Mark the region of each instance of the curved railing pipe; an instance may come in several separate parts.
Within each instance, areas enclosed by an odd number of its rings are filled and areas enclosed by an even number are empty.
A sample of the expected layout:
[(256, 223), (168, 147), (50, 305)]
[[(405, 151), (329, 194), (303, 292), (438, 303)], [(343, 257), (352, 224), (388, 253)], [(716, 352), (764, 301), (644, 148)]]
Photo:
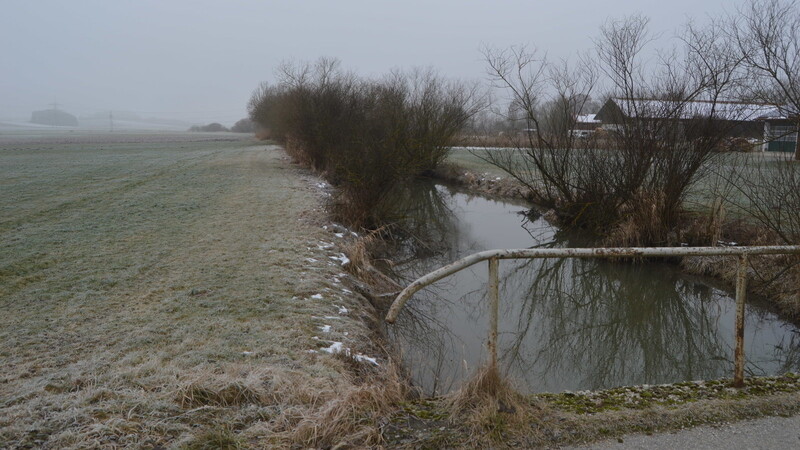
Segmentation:
[(694, 256), (737, 256), (739, 260), (736, 282), (736, 300), (737, 304), (736, 325), (736, 339), (734, 385), (739, 387), (743, 386), (744, 362), (744, 309), (746, 289), (748, 256), (787, 254), (800, 254), (800, 245), (787, 246), (700, 247), (629, 247), (607, 248), (559, 248), (503, 249), (487, 250), (470, 255), (431, 272), (417, 279), (400, 292), (390, 307), (385, 319), (388, 323), (393, 324), (407, 301), (418, 291), (450, 275), (483, 261), (489, 261), (489, 271), (490, 329), (488, 344), (492, 366), (496, 367), (498, 307), (499, 300), (498, 287), (498, 260), (506, 259), (567, 258), (626, 258), (649, 257)]

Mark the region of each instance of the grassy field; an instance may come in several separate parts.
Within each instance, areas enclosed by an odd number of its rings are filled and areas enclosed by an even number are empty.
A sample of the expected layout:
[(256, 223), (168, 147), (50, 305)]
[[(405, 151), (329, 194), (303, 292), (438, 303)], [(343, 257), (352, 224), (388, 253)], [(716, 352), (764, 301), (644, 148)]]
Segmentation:
[[(721, 197), (725, 199), (728, 214), (733, 218), (747, 218), (744, 212), (734, 205), (747, 205), (747, 199), (737, 189), (726, 182), (726, 178), (731, 176), (733, 167), (745, 172), (757, 164), (764, 164), (767, 169), (792, 155), (783, 153), (732, 153), (730, 154), (716, 154), (710, 165), (711, 169), (689, 190), (685, 204), (687, 210), (695, 212), (706, 212), (710, 210), (716, 198)], [(452, 149), (447, 161), (479, 174), (484, 174), (488, 177), (509, 177), (507, 173), (483, 160), (479, 157), (485, 150), (474, 148), (457, 147)], [(515, 151), (511, 149), (496, 149), (490, 151)]]
[(477, 148), (473, 149), (462, 147), (458, 147), (452, 149), (448, 156), (447, 161), (474, 172), (481, 173), (485, 173), (491, 176), (498, 176), (505, 177), (509, 175), (506, 172), (486, 162), (478, 157), (484, 151)]
[(133, 135), (0, 136), (0, 376), (0, 447), (192, 446), (196, 447), (312, 440), (315, 416), (354, 388), (353, 359), (325, 353), (337, 341), (357, 355), (380, 356), (371, 345), (362, 305), (344, 286), (338, 246), (342, 239), (325, 228), (319, 180), (293, 165), (278, 148), (230, 134)]

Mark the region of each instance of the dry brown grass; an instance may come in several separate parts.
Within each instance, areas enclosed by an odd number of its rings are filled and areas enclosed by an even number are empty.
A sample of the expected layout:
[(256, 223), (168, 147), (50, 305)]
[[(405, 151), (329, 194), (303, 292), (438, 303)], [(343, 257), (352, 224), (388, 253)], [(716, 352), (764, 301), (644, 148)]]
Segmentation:
[(254, 135), (257, 139), (263, 141), (272, 139), (272, 135), (269, 129), (259, 128), (255, 131)]
[(235, 431), (225, 427), (221, 427), (201, 432), (192, 439), (184, 444), (185, 450), (236, 450), (246, 448), (246, 445), (242, 442), (241, 437), (237, 435)]
[[(800, 413), (800, 395), (797, 391), (795, 376), (788, 376), (783, 379), (765, 379), (760, 382), (751, 381), (743, 391), (731, 390), (726, 382), (690, 387), (684, 384), (613, 389), (606, 391), (532, 395), (520, 400), (527, 402), (528, 414), (517, 418), (497, 413), (498, 405), (481, 400), (469, 401), (456, 406), (473, 408), (466, 412), (453, 408), (452, 399), (446, 398), (412, 402), (396, 412), (387, 431), (388, 445), (392, 447), (413, 448), (555, 448), (571, 444), (583, 444), (636, 432), (652, 433), (672, 431), (704, 424), (722, 423), (774, 415), (785, 416)], [(666, 390), (652, 397), (644, 405), (638, 395), (646, 390), (654, 393), (661, 389)], [(478, 404), (486, 405), (481, 409), (473, 409)], [(494, 384), (497, 380), (479, 381)]]
[(346, 270), (355, 277), (367, 284), (374, 295), (383, 295), (396, 294), (403, 288), (378, 269), (374, 267), (372, 257), (373, 251), (376, 246), (384, 245), (383, 238), (386, 227), (382, 227), (356, 239), (349, 241), (342, 246), (343, 252), (348, 256), (350, 263), (346, 266)]
[[(748, 291), (757, 293), (769, 299), (772, 304), (776, 306), (780, 313), (789, 319), (796, 320), (800, 319), (800, 259), (796, 256), (782, 255), (749, 257), (750, 268), (748, 272)], [(736, 257), (729, 257), (717, 256), (715, 257), (687, 257), (682, 259), (681, 265), (683, 269), (690, 273), (711, 276), (722, 280), (731, 285), (735, 284), (737, 267)]]
[(178, 401), (183, 408), (189, 408), (201, 406), (218, 406), (222, 407), (231, 406), (239, 406), (249, 404), (271, 404), (275, 402), (265, 402), (263, 396), (255, 390), (239, 382), (235, 382), (224, 386), (212, 386), (199, 382), (195, 382), (184, 386), (179, 389)]
[(664, 196), (651, 194), (639, 193), (624, 207), (621, 213), (622, 220), (612, 228), (602, 242), (602, 246), (617, 247), (632, 247), (653, 246), (653, 242), (663, 246), (677, 245), (677, 234), (671, 237), (661, 214), (664, 208)]
[(407, 398), (408, 386), (406, 382), (399, 374), (399, 368), (392, 363), (388, 369), (375, 373), (341, 393), (322, 407), (303, 417), (291, 433), (289, 441), (311, 446), (346, 445), (356, 446), (360, 445), (371, 446), (382, 444), (382, 438), (380, 426), (383, 420), (399, 403)]
[[(800, 257), (789, 255), (767, 255), (749, 258), (748, 291), (759, 294), (777, 307), (778, 311), (791, 320), (800, 320)], [(743, 220), (725, 220), (724, 213), (720, 213), (718, 218), (706, 216), (689, 223), (686, 228), (684, 238), (693, 245), (717, 245), (721, 242), (734, 242), (738, 245), (783, 245), (779, 237), (764, 228)], [(690, 273), (715, 277), (732, 286), (735, 284), (737, 268), (736, 257), (712, 256), (714, 257), (686, 257), (681, 259), (681, 268)]]
[(476, 444), (484, 446), (496, 445), (522, 429), (527, 429), (528, 422), (539, 414), (538, 407), (530, 403), (526, 397), (518, 393), (499, 372), (496, 367), (484, 366), (475, 373), (460, 389), (446, 397), (444, 401), (453, 421), (466, 429)]

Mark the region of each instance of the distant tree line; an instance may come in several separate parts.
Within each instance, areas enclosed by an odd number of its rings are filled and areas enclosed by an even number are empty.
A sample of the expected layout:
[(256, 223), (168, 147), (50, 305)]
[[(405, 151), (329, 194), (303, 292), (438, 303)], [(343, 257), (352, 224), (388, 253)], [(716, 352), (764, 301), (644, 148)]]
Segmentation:
[(55, 126), (63, 126), (78, 127), (78, 119), (73, 115), (61, 110), (53, 108), (53, 109), (38, 111), (33, 112), (31, 118), (30, 122), (37, 124)]
[(214, 122), (206, 125), (194, 125), (190, 127), (188, 131), (195, 132), (224, 132), (231, 131), (226, 127), (218, 123)]
[(222, 132), (251, 133), (255, 132), (255, 127), (253, 122), (248, 118), (243, 118), (236, 122), (230, 129), (216, 122), (205, 125), (194, 125), (190, 127), (188, 131), (195, 132)]

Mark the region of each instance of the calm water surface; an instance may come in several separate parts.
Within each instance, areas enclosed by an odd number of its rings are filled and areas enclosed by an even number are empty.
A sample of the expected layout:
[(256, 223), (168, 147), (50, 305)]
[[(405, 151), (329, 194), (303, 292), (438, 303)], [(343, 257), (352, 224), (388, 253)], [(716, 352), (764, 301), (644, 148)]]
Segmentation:
[[(637, 264), (617, 263), (600, 260), (557, 259), (549, 260), (506, 260), (500, 262), (500, 365), (522, 392), (548, 392), (604, 388), (635, 384), (653, 384), (732, 376), (733, 361), (735, 303), (730, 292), (705, 279), (680, 274), (673, 265), (656, 263)], [(394, 271), (403, 284), (470, 253), (493, 248), (557, 247), (585, 247), (585, 243), (558, 230), (542, 218), (532, 219), (523, 215), (527, 207), (465, 194), (440, 185), (421, 184), (405, 201), (415, 206), (415, 213), (408, 218), (410, 232), (400, 250), (394, 253)], [(485, 342), (488, 330), (487, 263), (482, 263), (443, 280), (412, 298), (390, 333), (415, 381), (428, 394), (443, 394), (455, 388), (485, 360)], [(765, 309), (749, 303), (746, 309), (745, 330), (746, 374), (769, 375), (800, 370), (800, 330)]]

